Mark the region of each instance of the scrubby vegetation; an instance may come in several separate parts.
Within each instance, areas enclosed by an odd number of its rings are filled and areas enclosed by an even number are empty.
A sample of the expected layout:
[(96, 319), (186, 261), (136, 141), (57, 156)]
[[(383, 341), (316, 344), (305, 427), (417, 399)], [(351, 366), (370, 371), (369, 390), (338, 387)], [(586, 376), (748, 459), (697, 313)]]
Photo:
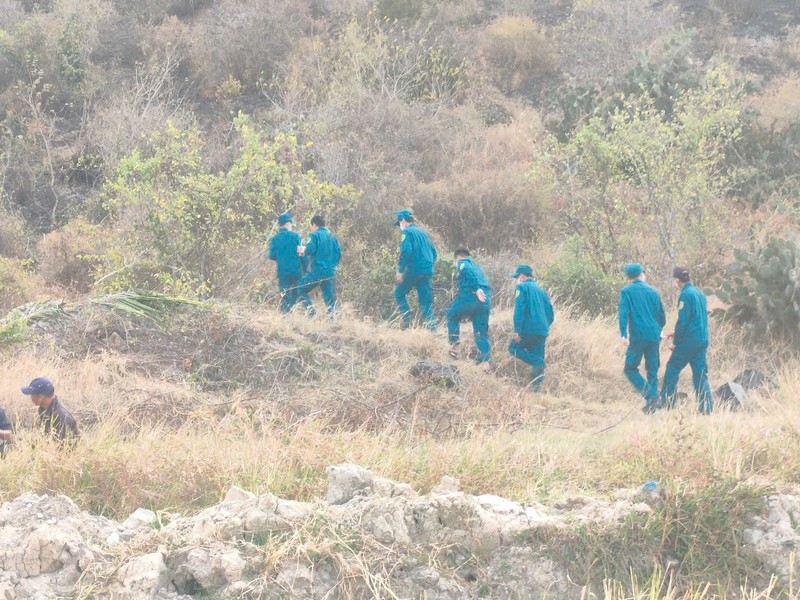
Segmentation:
[[(643, 596), (641, 581), (652, 581), (654, 597), (674, 597), (707, 581), (728, 592), (747, 582), (774, 593), (733, 551), (714, 563), (710, 553), (739, 542), (708, 498), (731, 497), (733, 514), (767, 488), (791, 486), (800, 474), (796, 372), (800, 316), (797, 252), (800, 187), (800, 6), (788, 0), (618, 1), (238, 0), (0, 0), (0, 309), (9, 315), (0, 322), (3, 402), (21, 426), (17, 446), (0, 467), (0, 494), (6, 499), (24, 490), (66, 493), (90, 510), (120, 517), (142, 504), (162, 511), (197, 509), (218, 500), (230, 484), (302, 499), (320, 494), (327, 464), (348, 459), (425, 490), (446, 474), (460, 476), (464, 490), (547, 501), (578, 493), (603, 494), (655, 478), (678, 491), (663, 520), (650, 522), (682, 563), (677, 588), (667, 588), (652, 564), (628, 578), (623, 564), (592, 560), (580, 577), (626, 579), (607, 597)], [(747, 419), (726, 412), (699, 420), (690, 408), (644, 420), (624, 377), (613, 324), (621, 266), (632, 259), (643, 263), (670, 306), (676, 295), (669, 275), (674, 264), (687, 264), (700, 287), (717, 292), (710, 362), (715, 383), (755, 365), (778, 383), (755, 397)], [(390, 211), (410, 206), (440, 247), (434, 288), (440, 313), (453, 287), (450, 250), (467, 243), (493, 284), (494, 372), (484, 375), (466, 364), (464, 388), (448, 389), (411, 379), (407, 370), (418, 358), (444, 357), (443, 338), (395, 328), (391, 293), (398, 238)], [(323, 212), (345, 250), (338, 283), (345, 309), (333, 323), (276, 317), (277, 284), (264, 250), (277, 214), (290, 209), (304, 234), (312, 214)], [(548, 350), (548, 393), (532, 398), (503, 349), (509, 333), (510, 267), (530, 261), (560, 309)], [(80, 445), (67, 455), (25, 431), (31, 412), (17, 388), (39, 373), (51, 376), (87, 431)], [(685, 546), (700, 531), (703, 544)]]
[(536, 262), (559, 290), (579, 287), (577, 272), (546, 265), (562, 254), (565, 241), (578, 236), (588, 264), (613, 280), (626, 260), (642, 260), (655, 282), (665, 283), (672, 263), (689, 264), (701, 285), (710, 286), (732, 260), (732, 248), (749, 248), (757, 239), (793, 237), (800, 168), (794, 149), (800, 127), (796, 99), (799, 11), (792, 3), (712, 2), (701, 8), (674, 1), (622, 9), (615, 2), (509, 2), (494, 4), (409, 2), (197, 2), (78, 0), (38, 3), (4, 0), (0, 14), (0, 177), (4, 305), (11, 307), (44, 291), (57, 295), (137, 288), (240, 300), (263, 298), (271, 277), (261, 252), (276, 213), (292, 208), (303, 223), (320, 210), (346, 242), (341, 292), (365, 314), (385, 314), (366, 282), (378, 256), (389, 265), (397, 243), (390, 227), (390, 210), (409, 205), (438, 237), (444, 249), (467, 243), (485, 256), (514, 256)]

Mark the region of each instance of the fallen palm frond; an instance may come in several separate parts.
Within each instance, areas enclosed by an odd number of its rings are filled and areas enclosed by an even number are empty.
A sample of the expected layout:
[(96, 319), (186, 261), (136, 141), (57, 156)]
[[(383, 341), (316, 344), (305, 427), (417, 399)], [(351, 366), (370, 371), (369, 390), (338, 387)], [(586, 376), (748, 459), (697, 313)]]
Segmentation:
[(159, 320), (165, 316), (169, 308), (178, 305), (191, 305), (198, 306), (204, 304), (196, 300), (171, 296), (153, 291), (129, 290), (127, 291), (90, 298), (81, 302), (68, 303), (60, 299), (51, 299), (29, 303), (13, 309), (0, 321), (0, 346), (12, 344), (24, 338), (29, 326), (38, 323), (53, 322), (80, 312), (88, 306), (99, 306), (131, 316)]
[(130, 290), (89, 299), (89, 304), (102, 306), (107, 308), (139, 317), (143, 317), (157, 320), (164, 317), (168, 308), (178, 305), (188, 305), (199, 306), (204, 304), (200, 301), (191, 299), (169, 296), (161, 293), (151, 291)]

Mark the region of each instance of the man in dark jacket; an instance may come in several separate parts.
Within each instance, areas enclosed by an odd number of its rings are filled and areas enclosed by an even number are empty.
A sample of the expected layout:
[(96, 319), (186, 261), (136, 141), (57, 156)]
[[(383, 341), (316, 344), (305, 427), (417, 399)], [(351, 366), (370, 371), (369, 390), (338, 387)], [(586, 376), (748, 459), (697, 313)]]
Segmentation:
[[(659, 354), (662, 331), (666, 321), (663, 303), (657, 290), (645, 282), (644, 270), (639, 263), (631, 263), (625, 266), (624, 272), (631, 282), (620, 291), (619, 308), (618, 312), (621, 341), (627, 347), (624, 370), (625, 375), (639, 393), (644, 397), (646, 402), (643, 412), (650, 415), (658, 406), (658, 373), (660, 358)], [(643, 357), (647, 379), (643, 378), (638, 370)]]
[(396, 275), (395, 299), (401, 316), (403, 329), (410, 326), (413, 315), (407, 300), (407, 294), (412, 289), (416, 289), (423, 318), (431, 330), (436, 330), (436, 322), (433, 305), (434, 299), (432, 280), (437, 251), (427, 232), (416, 225), (413, 213), (410, 209), (404, 209), (396, 212), (397, 219), (395, 225), (400, 227), (401, 231), (400, 255)]
[(550, 327), (554, 320), (553, 306), (547, 293), (535, 281), (532, 268), (526, 264), (519, 264), (511, 277), (517, 280), (513, 321), (515, 334), (509, 345), (509, 353), (532, 366), (532, 390), (536, 392), (540, 391), (544, 379), (545, 361), (545, 346)]
[(0, 458), (2, 458), (12, 443), (13, 435), (14, 431), (13, 426), (8, 420), (5, 410), (0, 407)]
[(329, 316), (333, 315), (336, 305), (336, 295), (335, 286), (336, 268), (341, 259), (341, 248), (338, 240), (326, 227), (325, 219), (319, 215), (315, 215), (311, 221), (312, 232), (306, 245), (298, 248), (299, 256), (306, 256), (310, 261), (309, 272), (299, 280), (299, 299), (306, 306), (309, 316), (313, 316), (315, 312), (309, 294), (315, 287), (320, 286)]
[(292, 230), (293, 224), (292, 215), (288, 212), (280, 214), (277, 220), (280, 230), (269, 241), (269, 259), (276, 262), (278, 285), (281, 294), (280, 311), (287, 314), (298, 299), (298, 283), (303, 273), (306, 261), (305, 257), (300, 256), (297, 248), (303, 244), (300, 235)]
[(489, 335), (489, 317), (491, 309), (491, 290), (490, 285), (481, 268), (473, 261), (467, 248), (461, 247), (454, 252), (454, 257), (458, 274), (458, 293), (446, 311), (448, 330), (448, 339), (451, 346), (449, 353), (455, 358), (460, 358), (460, 322), (464, 320), (472, 320), (475, 344), (478, 351), (477, 362), (487, 366), (491, 356), (491, 349)]
[(706, 355), (709, 342), (707, 304), (705, 295), (691, 283), (689, 271), (686, 267), (676, 266), (673, 271), (673, 278), (681, 291), (678, 302), (678, 318), (674, 333), (667, 336), (672, 338), (671, 349), (672, 353), (666, 366), (661, 393), (661, 405), (671, 409), (675, 406), (677, 384), (681, 370), (688, 364), (692, 371), (692, 382), (699, 404), (699, 411), (703, 414), (710, 414), (713, 410), (712, 394), (708, 377)]
[(39, 427), (47, 435), (51, 435), (61, 442), (74, 443), (80, 436), (76, 421), (72, 415), (55, 394), (53, 383), (49, 379), (42, 377), (37, 377), (26, 387), (21, 388), (21, 392), (25, 395), (29, 395), (34, 405), (38, 407), (37, 415), (34, 419), (34, 427)]

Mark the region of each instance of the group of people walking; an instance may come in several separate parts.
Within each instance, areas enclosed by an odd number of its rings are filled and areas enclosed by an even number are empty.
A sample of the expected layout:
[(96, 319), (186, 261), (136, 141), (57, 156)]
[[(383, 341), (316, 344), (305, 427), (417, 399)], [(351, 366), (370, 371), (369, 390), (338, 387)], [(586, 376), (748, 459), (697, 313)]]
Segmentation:
[[(644, 270), (639, 263), (629, 263), (624, 269), (630, 283), (621, 290), (618, 315), (622, 343), (627, 347), (624, 371), (629, 380), (645, 399), (643, 410), (646, 414), (651, 414), (660, 408), (671, 408), (675, 407), (677, 385), (680, 373), (688, 364), (691, 368), (693, 384), (701, 413), (710, 414), (713, 409), (713, 400), (707, 372), (707, 351), (709, 342), (707, 301), (704, 293), (693, 285), (687, 268), (680, 266), (674, 267), (672, 275), (680, 291), (678, 302), (678, 319), (673, 333), (664, 333), (663, 329), (666, 322), (664, 307), (658, 291), (652, 286), (646, 283)], [(658, 388), (658, 372), (660, 364), (660, 344), (662, 340), (670, 340), (671, 355), (666, 365), (660, 394)], [(643, 359), (645, 364), (646, 380), (638, 370)]]
[[(692, 285), (686, 268), (677, 266), (672, 274), (681, 290), (678, 307), (678, 322), (673, 334), (663, 334), (666, 319), (663, 304), (657, 290), (645, 282), (644, 270), (637, 262), (624, 267), (630, 283), (620, 291), (619, 322), (623, 342), (627, 346), (624, 373), (645, 399), (644, 412), (649, 414), (662, 407), (674, 407), (679, 373), (687, 364), (691, 366), (702, 413), (710, 413), (713, 407), (706, 368), (708, 337), (706, 300), (702, 292)], [(294, 230), (291, 213), (283, 213), (277, 218), (281, 230), (269, 240), (269, 258), (276, 262), (279, 288), (282, 294), (280, 310), (288, 313), (299, 300), (312, 315), (313, 307), (309, 292), (319, 284), (330, 315), (336, 308), (335, 277), (341, 254), (340, 242), (326, 229), (323, 217), (313, 216), (309, 242), (303, 246), (301, 238)], [(412, 209), (396, 211), (395, 225), (400, 228), (400, 254), (395, 275), (395, 301), (403, 329), (411, 326), (413, 314), (408, 302), (408, 293), (416, 290), (423, 322), (433, 331), (438, 327), (434, 311), (433, 274), (437, 251), (427, 232), (416, 224)], [(507, 348), (511, 354), (531, 366), (531, 389), (540, 392), (544, 380), (546, 343), (554, 317), (553, 305), (547, 292), (537, 283), (531, 265), (518, 264), (511, 276), (516, 282), (513, 320), (514, 334)], [(471, 321), (477, 354), (476, 363), (488, 369), (492, 351), (489, 333), (489, 320), (492, 304), (491, 286), (482, 269), (473, 259), (468, 248), (460, 247), (454, 251), (458, 291), (446, 311), (450, 357), (461, 358), (460, 323)], [(671, 339), (672, 354), (667, 365), (660, 395), (657, 389), (661, 339)], [(645, 364), (646, 378), (638, 371), (643, 359)]]
[[(623, 268), (629, 282), (620, 292), (618, 316), (621, 340), (626, 348), (624, 374), (646, 401), (642, 411), (649, 415), (661, 408), (674, 408), (679, 374), (687, 365), (691, 367), (693, 384), (702, 414), (709, 414), (714, 409), (707, 372), (708, 316), (705, 295), (692, 284), (688, 268), (677, 266), (671, 274), (680, 290), (677, 322), (673, 333), (663, 333), (667, 318), (659, 292), (646, 281), (644, 270), (639, 263), (630, 263)], [(279, 309), (287, 313), (300, 301), (311, 316), (315, 313), (309, 293), (319, 285), (329, 314), (334, 312), (336, 305), (336, 268), (341, 258), (341, 245), (327, 228), (324, 218), (318, 215), (311, 219), (311, 232), (307, 243), (294, 231), (291, 213), (283, 213), (277, 218), (281, 230), (270, 239), (268, 257), (276, 262), (278, 283), (282, 296)], [(514, 333), (508, 347), (510, 354), (531, 366), (531, 390), (540, 391), (544, 380), (546, 343), (554, 317), (553, 305), (547, 292), (537, 283), (531, 265), (518, 264), (511, 276), (516, 281), (513, 320)], [(437, 251), (427, 232), (416, 224), (411, 209), (397, 211), (395, 224), (401, 228), (400, 256), (395, 277), (395, 298), (403, 329), (411, 326), (413, 315), (406, 296), (416, 289), (423, 320), (431, 330), (437, 329), (432, 280)], [(476, 349), (475, 361), (485, 369), (489, 366), (492, 349), (489, 334), (489, 321), (492, 305), (492, 293), (489, 281), (466, 247), (458, 247), (454, 253), (458, 290), (446, 311), (450, 357), (461, 358), (460, 327), (462, 322), (471, 321)], [(75, 419), (56, 395), (53, 383), (47, 378), (37, 377), (21, 390), (37, 408), (35, 426), (59, 441), (73, 443), (81, 436)], [(0, 457), (12, 442), (15, 431), (0, 407)], [(658, 387), (661, 340), (670, 340), (671, 355), (666, 365), (660, 393)], [(639, 370), (644, 360), (645, 376)]]

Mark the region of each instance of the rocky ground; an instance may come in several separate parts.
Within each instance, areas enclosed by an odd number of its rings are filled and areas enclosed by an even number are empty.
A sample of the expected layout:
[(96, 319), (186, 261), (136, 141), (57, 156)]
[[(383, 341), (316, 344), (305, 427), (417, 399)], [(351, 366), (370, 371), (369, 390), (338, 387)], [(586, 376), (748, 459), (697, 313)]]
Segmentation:
[[(347, 464), (328, 467), (329, 484), (326, 501), (298, 502), (232, 488), (222, 502), (193, 516), (157, 514), (141, 508), (121, 523), (83, 512), (68, 497), (25, 494), (0, 507), (0, 600), (76, 597), (135, 600), (189, 598), (421, 598), (445, 600), (471, 598), (579, 598), (583, 589), (569, 578), (563, 553), (552, 553), (553, 546), (538, 543), (548, 531), (551, 539), (589, 523), (613, 528), (648, 518), (663, 502), (667, 491), (654, 484), (618, 492), (610, 501), (577, 496), (554, 507), (518, 503), (492, 495), (470, 496), (459, 491), (456, 479), (446, 478), (428, 494), (422, 496), (405, 484), (383, 479), (358, 466)], [(800, 541), (795, 523), (800, 522), (800, 496), (775, 495), (765, 499), (764, 510), (749, 519), (750, 527), (743, 532), (744, 550), (786, 581), (790, 576), (790, 554)]]

